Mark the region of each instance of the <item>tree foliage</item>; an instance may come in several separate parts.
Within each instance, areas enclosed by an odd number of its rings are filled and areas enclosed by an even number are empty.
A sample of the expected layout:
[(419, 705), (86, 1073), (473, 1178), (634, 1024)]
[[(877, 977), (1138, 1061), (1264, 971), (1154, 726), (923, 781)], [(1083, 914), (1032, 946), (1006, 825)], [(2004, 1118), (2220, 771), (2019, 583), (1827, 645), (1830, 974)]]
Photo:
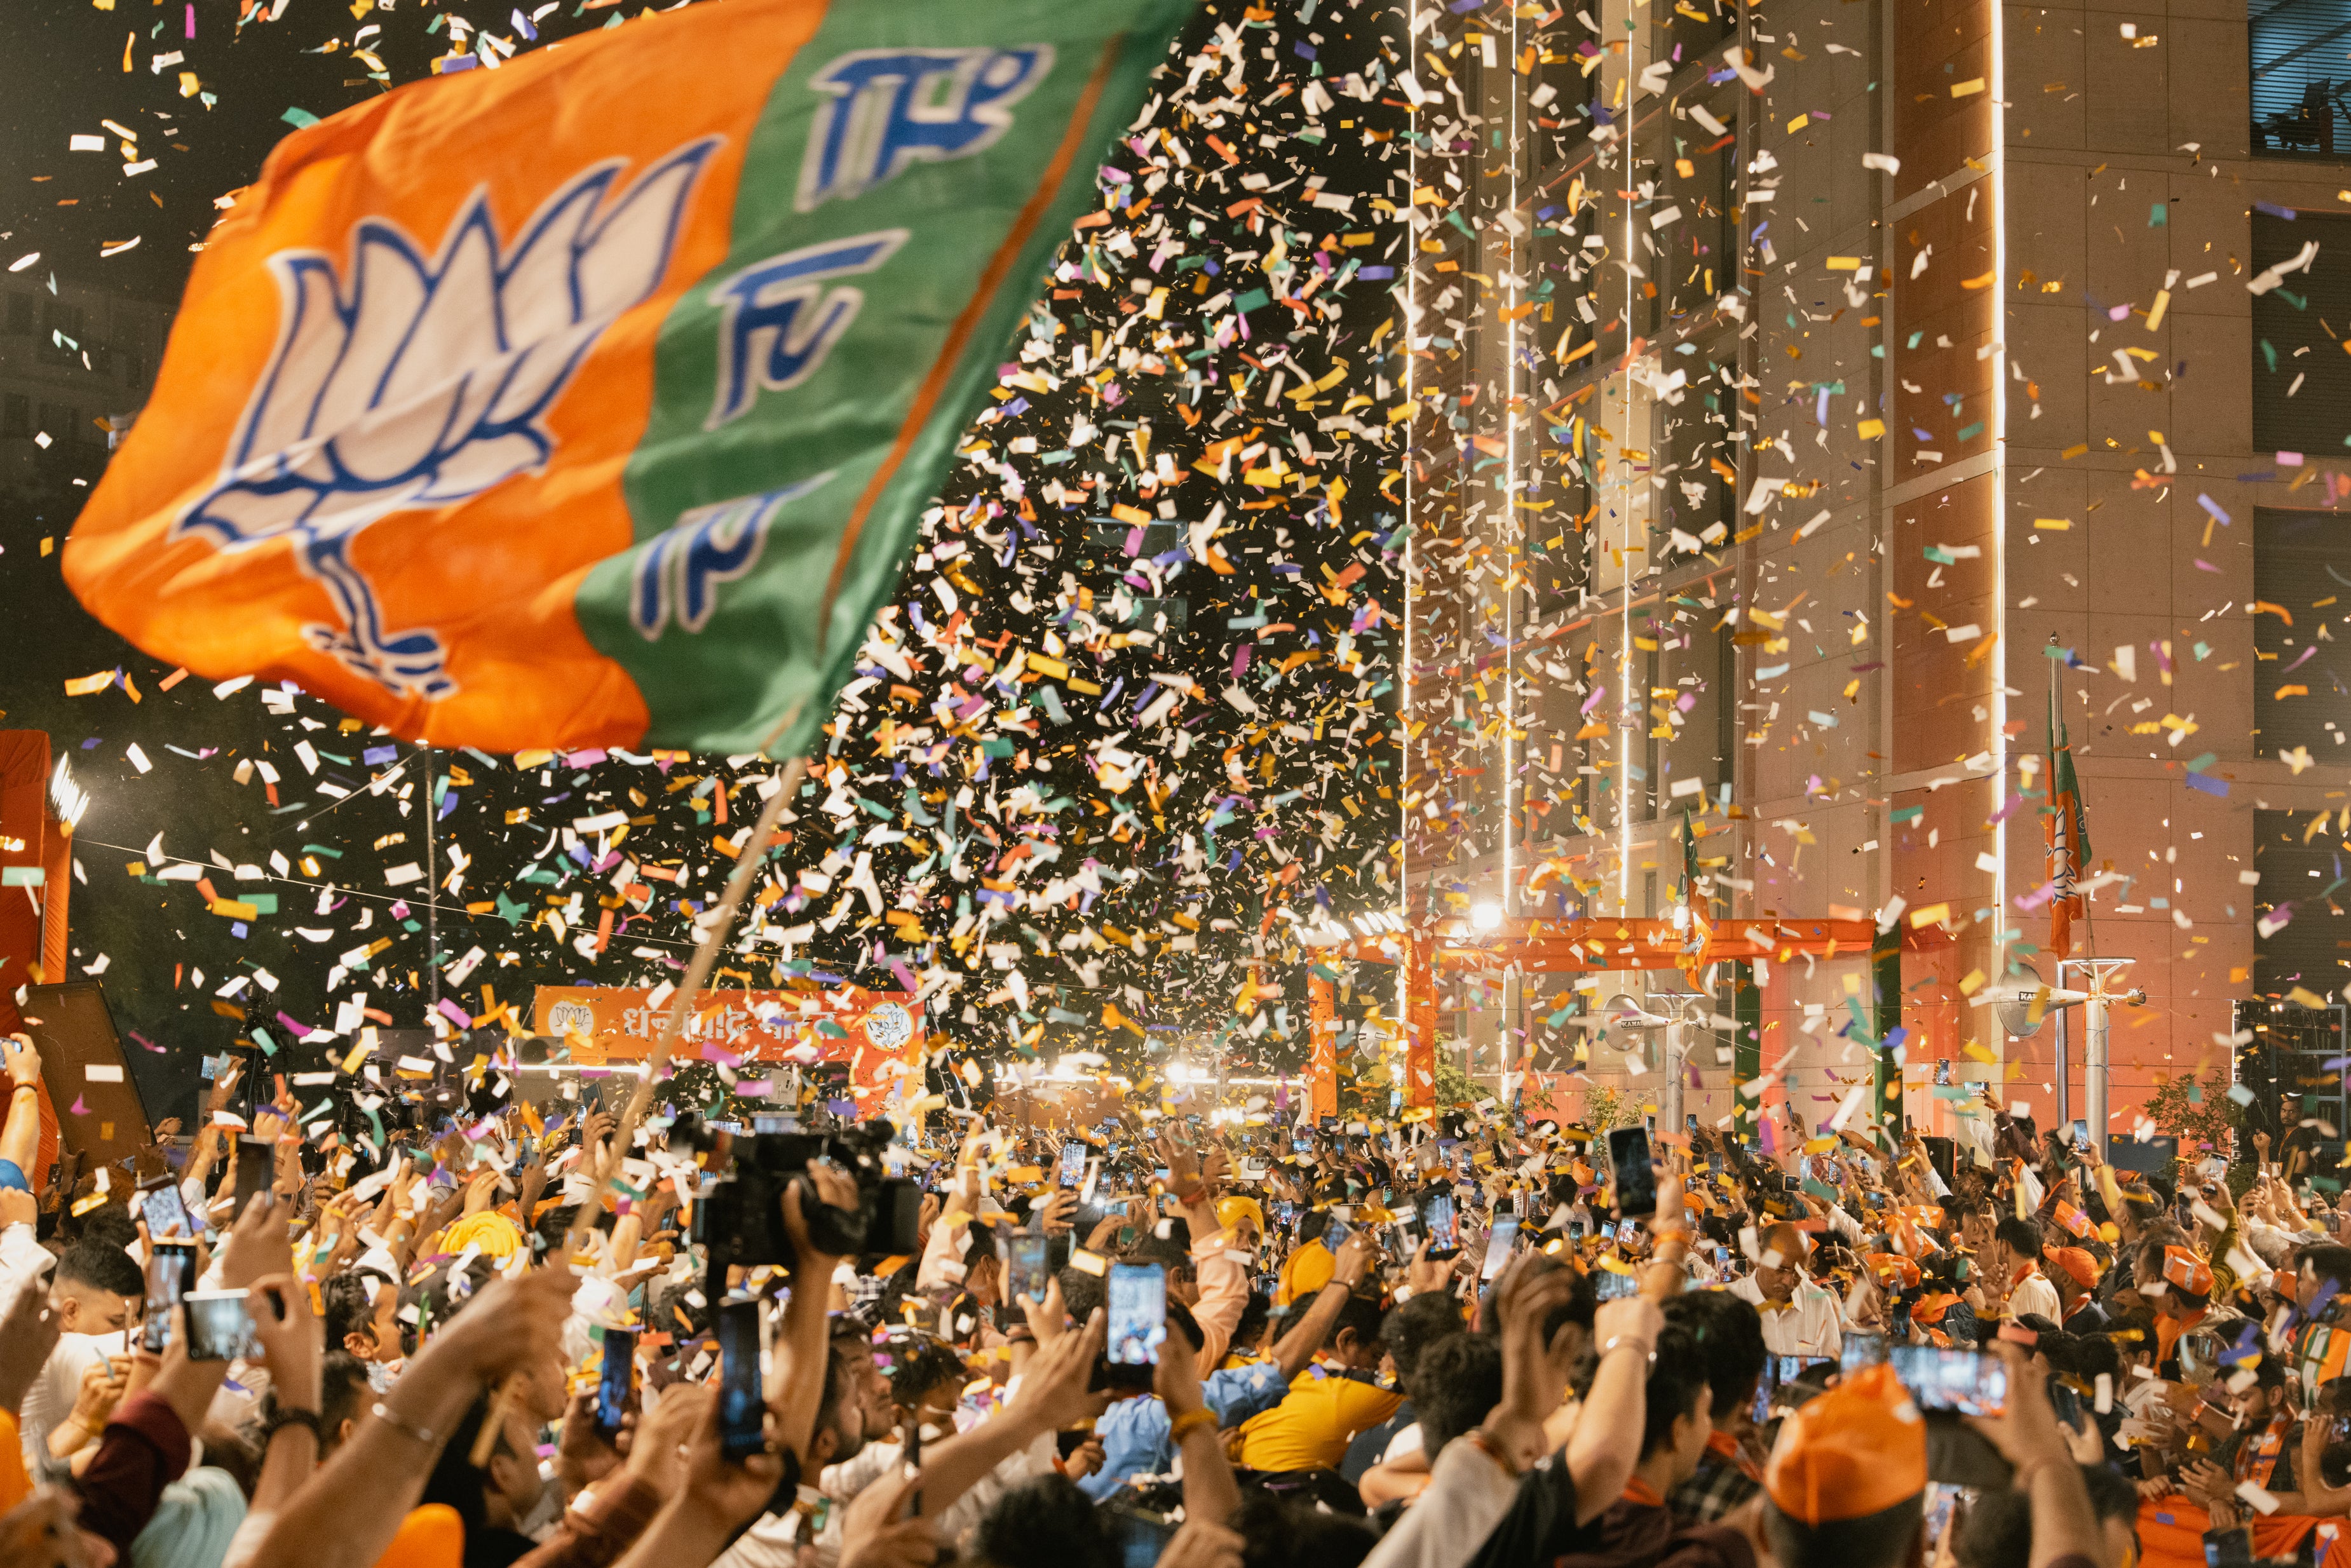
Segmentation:
[(2193, 1158), (2206, 1143), (2225, 1158), (2233, 1155), (2235, 1132), (2243, 1124), (2243, 1109), (2227, 1094), (2228, 1084), (2216, 1070), (2210, 1083), (2202, 1081), (2196, 1071), (2176, 1073), (2152, 1092), (2144, 1103), (2144, 1113), (2161, 1133), (2178, 1137), (2182, 1158)]

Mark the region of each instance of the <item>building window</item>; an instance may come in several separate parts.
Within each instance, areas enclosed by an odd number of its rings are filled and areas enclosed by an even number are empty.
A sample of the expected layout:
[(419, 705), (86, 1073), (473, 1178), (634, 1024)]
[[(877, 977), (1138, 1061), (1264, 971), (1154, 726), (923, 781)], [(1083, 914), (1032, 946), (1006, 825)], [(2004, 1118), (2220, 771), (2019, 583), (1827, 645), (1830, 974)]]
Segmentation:
[(2339, 994), (2345, 967), (2351, 962), (2351, 920), (2343, 917), (2347, 900), (2351, 902), (2351, 854), (2346, 854), (2339, 818), (2334, 813), (2256, 810), (2254, 868), (2257, 873), (2254, 992), (2272, 998), (2285, 998), (2297, 988), (2324, 998)]
[(39, 403), (39, 429), (50, 435), (53, 441), (71, 441), (76, 439), (75, 431), (79, 422), (78, 411), (68, 405), (45, 402)]
[(2336, 156), (2338, 149), (2351, 153), (2351, 112), (2345, 100), (2351, 96), (2351, 65), (2346, 62), (2346, 38), (2351, 38), (2351, 0), (2252, 0), (2249, 9), (2250, 93), (2253, 151), (2257, 156)]
[[(1655, 161), (1655, 201), (1634, 209), (1636, 230), (1649, 232), (1655, 249), (1641, 245), (1639, 260), (1657, 286), (1650, 318), (1652, 333), (1674, 320), (1704, 311), (1737, 284), (1738, 228), (1730, 214), (1737, 204), (1740, 152), (1735, 134), (1743, 90), (1736, 81), (1711, 86), (1703, 78), (1671, 101), (1669, 111), (1647, 129), (1645, 149)], [(1654, 219), (1677, 212), (1661, 229), (1650, 229)]]
[(30, 336), (35, 329), (36, 310), (34, 296), (24, 291), (13, 291), (7, 295), (5, 326), (6, 332), (13, 336)]
[[(2296, 259), (2308, 243), (2317, 243), (2315, 260), (2252, 298), (2254, 360), (2252, 367), (2253, 446), (2258, 450), (2312, 453), (2342, 451), (2345, 432), (2351, 429), (2351, 357), (2338, 351), (2334, 340), (2341, 328), (2323, 330), (2320, 324), (2351, 322), (2351, 217), (2306, 213), (2293, 218), (2256, 210), (2252, 220), (2252, 275)], [(2151, 363), (2140, 373), (2153, 377), (2164, 368)]]
[(9, 393), (0, 400), (0, 438), (29, 438), (32, 433), (30, 399), (24, 394)]
[(2324, 762), (2351, 762), (2351, 752), (2337, 752), (2351, 737), (2344, 727), (2351, 718), (2351, 539), (2334, 513), (2257, 508), (2254, 515), (2256, 655), (2252, 672), (2256, 751), (2268, 758), (2301, 747)]
[(1652, 46), (1653, 58), (1669, 61), (1677, 68), (1719, 52), (1718, 45), (1736, 35), (1737, 22), (1733, 8), (1724, 0), (1679, 0), (1668, 9), (1661, 4), (1652, 8), (1656, 18)]

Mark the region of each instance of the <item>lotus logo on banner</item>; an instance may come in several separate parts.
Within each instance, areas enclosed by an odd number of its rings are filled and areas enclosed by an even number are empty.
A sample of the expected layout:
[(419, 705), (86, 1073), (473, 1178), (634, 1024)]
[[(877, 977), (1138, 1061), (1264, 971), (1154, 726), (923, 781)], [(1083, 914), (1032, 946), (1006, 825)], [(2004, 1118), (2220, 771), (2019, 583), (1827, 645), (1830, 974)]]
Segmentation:
[(567, 1001), (551, 1004), (548, 1011), (547, 1025), (549, 1033), (559, 1037), (578, 1033), (585, 1035), (592, 1032), (595, 1023), (594, 1009), (590, 1003)]

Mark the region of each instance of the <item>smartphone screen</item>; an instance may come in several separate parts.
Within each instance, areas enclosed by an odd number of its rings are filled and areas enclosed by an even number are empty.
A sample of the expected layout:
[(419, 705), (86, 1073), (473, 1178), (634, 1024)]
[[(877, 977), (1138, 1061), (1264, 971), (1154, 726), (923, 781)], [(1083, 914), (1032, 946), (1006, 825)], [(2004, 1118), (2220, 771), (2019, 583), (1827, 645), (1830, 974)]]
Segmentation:
[(2053, 1379), (2049, 1383), (2049, 1392), (2055, 1413), (2060, 1423), (2070, 1431), (2078, 1430), (2081, 1425), (2081, 1404), (2078, 1391), (2067, 1385)]
[(1114, 1367), (1153, 1367), (1158, 1363), (1158, 1349), (1165, 1335), (1165, 1279), (1164, 1268), (1156, 1264), (1116, 1263), (1111, 1267), (1108, 1290), (1107, 1358)]
[(1328, 1218), (1322, 1239), (1324, 1246), (1335, 1253), (1352, 1233), (1352, 1228), (1334, 1214)]
[(1087, 1156), (1087, 1145), (1074, 1141), (1064, 1145), (1061, 1154), (1059, 1177), (1060, 1186), (1065, 1188), (1076, 1187), (1083, 1178)]
[(1595, 1300), (1605, 1301), (1633, 1297), (1638, 1293), (1639, 1284), (1636, 1276), (1602, 1269), (1593, 1274)]
[(1974, 1351), (1941, 1349), (1930, 1346), (1900, 1345), (1888, 1347), (1887, 1361), (1919, 1408), (1980, 1416), (1999, 1415), (2005, 1402), (2005, 1365), (1995, 1357)]
[(1008, 1239), (1004, 1247), (1007, 1293), (1016, 1299), (1024, 1296), (1041, 1302), (1050, 1286), (1050, 1276), (1048, 1265), (1048, 1239), (1040, 1235), (1017, 1232)]
[(246, 1205), (255, 1195), (269, 1190), (272, 1182), (273, 1153), (271, 1145), (261, 1140), (241, 1137), (237, 1144), (233, 1224), (234, 1217), (241, 1217)]
[(621, 1432), (632, 1389), (637, 1331), (607, 1327), (602, 1333), (602, 1359), (596, 1400), (595, 1424), (599, 1431), (612, 1437)]
[(1642, 1128), (1612, 1128), (1608, 1139), (1619, 1215), (1629, 1217), (1643, 1217), (1656, 1213), (1656, 1193), (1647, 1134)]
[(250, 1357), (252, 1325), (246, 1303), (247, 1291), (241, 1290), (184, 1292), (181, 1298), (186, 1322), (185, 1355), (191, 1361), (221, 1362)]
[(196, 1249), (193, 1242), (156, 1242), (147, 1262), (145, 1312), (141, 1346), (150, 1352), (162, 1353), (168, 1344), (173, 1309), (194, 1286), (197, 1280)]
[(1766, 1355), (1762, 1371), (1756, 1383), (1750, 1416), (1753, 1424), (1760, 1428), (1768, 1426), (1771, 1419), (1772, 1399), (1776, 1386), (1776, 1358)]
[(1434, 1259), (1455, 1257), (1459, 1249), (1456, 1200), (1450, 1193), (1440, 1192), (1424, 1198), (1421, 1207), (1421, 1220), (1429, 1239), (1428, 1257)]
[(1886, 1335), (1858, 1332), (1848, 1332), (1843, 1336), (1840, 1363), (1840, 1372), (1850, 1374), (1872, 1364), (1881, 1364), (1887, 1359), (1888, 1348)]
[(1494, 1280), (1507, 1264), (1517, 1239), (1520, 1222), (1515, 1215), (1497, 1218), (1488, 1242), (1488, 1247), (1481, 1275), (1481, 1280)]
[(2074, 1145), (2078, 1148), (2086, 1147), (2090, 1142), (2088, 1126), (2085, 1119), (2075, 1119), (2072, 1124)]
[(176, 1181), (168, 1178), (142, 1189), (141, 1218), (146, 1225), (151, 1241), (174, 1237), (182, 1238), (192, 1237), (193, 1230)]
[(764, 1450), (764, 1391), (762, 1371), (762, 1302), (757, 1299), (726, 1301), (718, 1312), (717, 1335), (721, 1360), (720, 1417), (723, 1454), (736, 1462)]

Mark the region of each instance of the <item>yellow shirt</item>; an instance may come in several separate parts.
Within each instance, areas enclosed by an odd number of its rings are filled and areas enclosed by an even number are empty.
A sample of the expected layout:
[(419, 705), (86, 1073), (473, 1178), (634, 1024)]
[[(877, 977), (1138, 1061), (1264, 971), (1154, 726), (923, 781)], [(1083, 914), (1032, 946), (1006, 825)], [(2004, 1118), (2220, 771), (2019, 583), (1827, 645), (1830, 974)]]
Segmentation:
[(1403, 1403), (1403, 1395), (1316, 1367), (1308, 1367), (1294, 1378), (1282, 1404), (1250, 1419), (1240, 1427), (1238, 1462), (1243, 1468), (1277, 1472), (1337, 1468), (1356, 1434), (1387, 1420)]

